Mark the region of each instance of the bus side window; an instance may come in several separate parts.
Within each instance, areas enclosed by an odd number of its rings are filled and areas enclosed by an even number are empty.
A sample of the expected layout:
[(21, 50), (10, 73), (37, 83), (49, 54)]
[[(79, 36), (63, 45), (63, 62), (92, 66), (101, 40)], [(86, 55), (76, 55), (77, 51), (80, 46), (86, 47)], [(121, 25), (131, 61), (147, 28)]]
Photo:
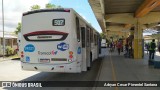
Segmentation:
[(76, 16), (76, 29), (77, 37), (77, 41), (80, 42), (80, 29), (79, 24), (79, 20)]
[(93, 42), (93, 31), (94, 30), (90, 29), (90, 38), (92, 44)]
[(97, 36), (98, 35), (94, 34), (94, 42), (96, 46), (97, 44)]
[(85, 42), (86, 44), (85, 40), (86, 42), (85, 37), (85, 27), (81, 27), (81, 31), (82, 39), (82, 48), (85, 48)]
[(99, 36), (97, 34), (97, 42), (96, 42), (98, 46), (99, 44)]
[(90, 36), (89, 32), (90, 28), (88, 27), (87, 26), (86, 33), (86, 38), (87, 42), (86, 40), (86, 46), (89, 47), (89, 44), (90, 40), (89, 42)]

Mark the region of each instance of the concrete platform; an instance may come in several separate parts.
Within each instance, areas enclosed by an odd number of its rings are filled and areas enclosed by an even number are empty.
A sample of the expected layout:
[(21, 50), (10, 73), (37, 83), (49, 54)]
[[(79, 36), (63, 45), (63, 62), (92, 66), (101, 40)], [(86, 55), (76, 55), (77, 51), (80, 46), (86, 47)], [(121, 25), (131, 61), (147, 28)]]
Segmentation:
[(155, 59), (150, 61), (148, 61), (148, 65), (153, 65), (155, 67), (153, 68), (160, 69), (160, 53), (158, 52), (156, 52), (155, 55)]
[(160, 61), (154, 61), (154, 68), (160, 69)]
[[(109, 54), (108, 49), (106, 49), (106, 56), (104, 58), (102, 62), (101, 69), (99, 71), (99, 75), (97, 77), (96, 81), (160, 81), (160, 69), (156, 69), (152, 66), (149, 66), (148, 63), (148, 55), (146, 54), (144, 55), (144, 59), (137, 59), (137, 60), (129, 58), (125, 58), (122, 52), (121, 55), (118, 55), (118, 52), (116, 51), (112, 53), (110, 53)], [(96, 87), (92, 89), (95, 90), (160, 90), (160, 87)], [(155, 59), (160, 59), (160, 58), (157, 54), (155, 57)]]
[(154, 65), (154, 62), (156, 61), (152, 60), (148, 60), (148, 65)]

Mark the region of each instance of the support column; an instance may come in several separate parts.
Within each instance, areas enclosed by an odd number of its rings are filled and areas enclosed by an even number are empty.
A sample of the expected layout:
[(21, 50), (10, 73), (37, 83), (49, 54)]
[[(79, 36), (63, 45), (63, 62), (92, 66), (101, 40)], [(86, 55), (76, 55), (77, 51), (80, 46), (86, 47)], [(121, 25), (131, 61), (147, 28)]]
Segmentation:
[(142, 40), (143, 35), (142, 31), (143, 33), (142, 26), (137, 18), (137, 22), (135, 26), (134, 33), (134, 43), (133, 41), (134, 45), (133, 43), (134, 47), (133, 45), (134, 49), (133, 47), (134, 51), (134, 59), (142, 59), (142, 55), (143, 57), (142, 53), (143, 55), (142, 51), (142, 47), (143, 49), (142, 45), (143, 47), (142, 43), (143, 45)]

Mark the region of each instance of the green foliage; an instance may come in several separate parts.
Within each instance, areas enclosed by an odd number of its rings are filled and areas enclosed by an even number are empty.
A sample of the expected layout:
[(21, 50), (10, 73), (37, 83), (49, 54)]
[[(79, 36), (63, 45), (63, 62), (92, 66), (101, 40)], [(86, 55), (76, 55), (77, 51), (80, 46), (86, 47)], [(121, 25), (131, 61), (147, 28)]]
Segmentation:
[(56, 8), (56, 5), (49, 3), (44, 6), (49, 9)]
[(107, 38), (106, 41), (106, 43), (109, 43), (110, 42)]
[(42, 8), (38, 5), (33, 5), (32, 7), (31, 5), (31, 10), (36, 10)]
[(106, 37), (104, 33), (100, 33), (101, 38), (105, 39)]
[(9, 55), (13, 55), (14, 53), (14, 49), (12, 48), (10, 47), (12, 46), (6, 46), (6, 54)]
[(22, 26), (20, 22), (19, 22), (16, 28), (15, 33), (17, 36), (18, 32), (22, 31), (21, 30), (21, 26)]
[(160, 38), (160, 34), (152, 34), (151, 37), (156, 39), (159, 38)]
[(54, 8), (61, 8), (63, 7), (59, 5), (57, 6), (53, 4), (49, 3), (45, 5), (45, 8), (51, 9)]

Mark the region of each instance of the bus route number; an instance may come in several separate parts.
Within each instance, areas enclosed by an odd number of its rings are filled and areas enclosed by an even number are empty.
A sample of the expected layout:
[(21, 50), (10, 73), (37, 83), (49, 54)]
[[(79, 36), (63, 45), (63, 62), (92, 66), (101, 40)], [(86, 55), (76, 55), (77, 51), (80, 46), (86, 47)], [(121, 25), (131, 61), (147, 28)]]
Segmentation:
[(52, 21), (53, 26), (64, 26), (65, 24), (65, 20), (63, 19), (53, 19), (53, 23)]

